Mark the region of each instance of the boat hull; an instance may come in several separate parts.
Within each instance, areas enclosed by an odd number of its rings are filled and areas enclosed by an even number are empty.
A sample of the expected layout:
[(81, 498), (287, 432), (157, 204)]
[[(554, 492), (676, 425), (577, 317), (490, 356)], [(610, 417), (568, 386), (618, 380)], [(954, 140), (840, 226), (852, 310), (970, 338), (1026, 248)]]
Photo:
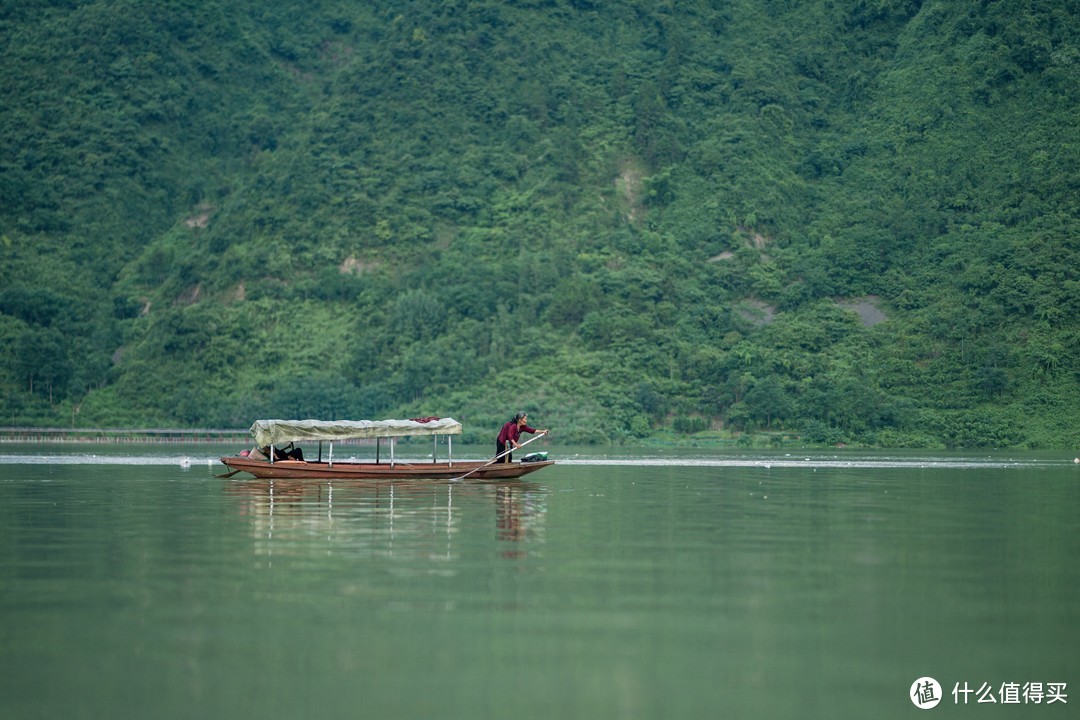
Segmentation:
[(321, 479), (331, 479), (336, 478), (369, 480), (418, 479), (449, 480), (468, 475), (468, 479), (515, 479), (553, 465), (556, 461), (550, 460), (533, 462), (487, 463), (480, 461), (467, 461), (420, 463), (396, 463), (308, 462), (285, 460), (270, 463), (264, 460), (235, 456), (221, 457), (221, 462), (235, 472), (246, 472), (258, 478)]

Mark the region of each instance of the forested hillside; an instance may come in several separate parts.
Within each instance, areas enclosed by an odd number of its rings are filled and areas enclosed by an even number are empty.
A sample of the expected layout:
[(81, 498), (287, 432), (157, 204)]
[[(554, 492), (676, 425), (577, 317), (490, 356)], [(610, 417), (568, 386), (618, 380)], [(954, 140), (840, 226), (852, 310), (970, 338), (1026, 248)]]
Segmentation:
[(1080, 443), (1080, 29), (1077, 0), (688, 0), (275, 0), (24, 0), (1, 3), (0, 130), (0, 425), (245, 427), (258, 417), (455, 416), (484, 441), (518, 408), (566, 442), (612, 442), (655, 436), (752, 438), (763, 430), (813, 443), (964, 447), (1070, 447)]

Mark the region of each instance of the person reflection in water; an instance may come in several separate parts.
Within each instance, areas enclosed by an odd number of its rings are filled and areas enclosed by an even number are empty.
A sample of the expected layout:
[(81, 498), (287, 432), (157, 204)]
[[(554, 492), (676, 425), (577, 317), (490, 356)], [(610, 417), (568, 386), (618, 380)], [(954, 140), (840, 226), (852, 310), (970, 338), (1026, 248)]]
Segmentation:
[(538, 430), (527, 425), (527, 413), (518, 412), (513, 419), (504, 424), (497, 438), (497, 447), (496, 458), (501, 462), (512, 462), (512, 450), (520, 447), (520, 437), (522, 432), (533, 434), (548, 434), (548, 429)]
[(497, 535), (502, 544), (500, 554), (506, 559), (519, 559), (528, 557), (528, 546), (530, 539), (535, 540), (542, 532), (543, 519), (545, 514), (544, 491), (542, 487), (514, 482), (497, 485), (495, 490)]
[(524, 539), (525, 533), (520, 500), (516, 498), (511, 487), (505, 485), (501, 485), (496, 488), (496, 521), (499, 539), (514, 542), (518, 542)]

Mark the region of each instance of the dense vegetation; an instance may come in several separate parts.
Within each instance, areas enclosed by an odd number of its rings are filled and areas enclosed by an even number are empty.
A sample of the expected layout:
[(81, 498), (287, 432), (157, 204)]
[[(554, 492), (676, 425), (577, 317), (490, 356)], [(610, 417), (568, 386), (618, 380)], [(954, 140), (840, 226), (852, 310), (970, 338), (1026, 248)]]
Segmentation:
[(242, 427), (262, 416), (354, 417), (453, 415), (484, 440), (519, 407), (567, 442), (603, 442), (655, 436), (744, 437), (766, 430), (814, 443), (861, 442), (885, 446), (1068, 447), (1080, 443), (1080, 284), (1077, 277), (1080, 198), (1080, 11), (1061, 0), (850, 0), (394, 0), (227, 0), (22, 0), (0, 4), (5, 109), (0, 124), (0, 418), (17, 425)]

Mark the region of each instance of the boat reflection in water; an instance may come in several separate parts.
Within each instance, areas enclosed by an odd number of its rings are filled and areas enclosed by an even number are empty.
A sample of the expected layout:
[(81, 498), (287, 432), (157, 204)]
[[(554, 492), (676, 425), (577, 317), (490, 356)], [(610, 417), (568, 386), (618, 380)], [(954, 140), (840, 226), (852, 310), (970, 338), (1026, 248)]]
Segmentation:
[(526, 558), (529, 545), (543, 542), (547, 487), (522, 481), (459, 483), (434, 483), (430, 481), (396, 481), (265, 479), (248, 479), (240, 481), (226, 481), (225, 491), (238, 499), (237, 510), (250, 521), (255, 555), (309, 558), (315, 554), (355, 554), (369, 557), (437, 561), (457, 561), (471, 542), (489, 550), (492, 538), (508, 545), (499, 551), (506, 558)]

